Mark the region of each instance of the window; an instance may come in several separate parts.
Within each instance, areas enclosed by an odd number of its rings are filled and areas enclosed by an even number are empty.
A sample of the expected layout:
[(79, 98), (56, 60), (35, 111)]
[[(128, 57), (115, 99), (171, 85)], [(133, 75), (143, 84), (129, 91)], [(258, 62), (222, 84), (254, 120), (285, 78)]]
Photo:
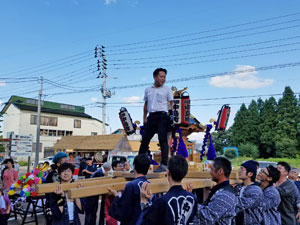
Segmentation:
[(40, 135), (43, 136), (48, 136), (48, 129), (40, 129)]
[(74, 120), (74, 128), (81, 128), (81, 120)]
[(47, 136), (57, 136), (57, 131), (55, 130), (49, 130), (49, 135)]
[(58, 136), (65, 136), (65, 131), (63, 130), (58, 130)]
[(66, 131), (66, 136), (72, 136), (73, 131)]
[(30, 122), (30, 124), (35, 125), (37, 124), (37, 115), (31, 115)]
[[(57, 126), (58, 117), (57, 119), (57, 117), (53, 117), (41, 116), (40, 125), (49, 126)], [(32, 124), (36, 125), (37, 123), (37, 117), (38, 119), (37, 115), (31, 115), (30, 122), (30, 124)]]
[(97, 132), (91, 132), (91, 136), (96, 136), (97, 134)]
[(49, 117), (49, 126), (57, 126), (57, 124), (58, 118), (54, 117)]

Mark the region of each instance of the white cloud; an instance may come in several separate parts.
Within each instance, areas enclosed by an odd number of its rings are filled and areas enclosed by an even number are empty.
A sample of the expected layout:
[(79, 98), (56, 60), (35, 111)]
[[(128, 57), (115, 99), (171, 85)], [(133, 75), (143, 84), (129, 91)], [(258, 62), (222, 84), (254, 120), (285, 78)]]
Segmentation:
[(113, 3), (116, 3), (117, 0), (105, 0), (105, 5), (109, 5)]
[(140, 96), (133, 96), (129, 97), (126, 97), (122, 99), (124, 102), (129, 103), (135, 104), (141, 101), (142, 101), (142, 97)]
[(94, 97), (93, 96), (90, 100), (95, 103), (98, 102), (98, 98)]
[(212, 86), (228, 88), (234, 88), (251, 89), (260, 88), (268, 86), (273, 84), (274, 80), (270, 79), (264, 79), (257, 77), (257, 71), (255, 71), (255, 67), (248, 65), (238, 65), (234, 71), (235, 72), (249, 70), (249, 72), (237, 73), (233, 74), (229, 74), (221, 76), (216, 76), (211, 78), (209, 84)]
[(190, 134), (188, 137), (189, 140), (191, 141), (195, 141), (199, 143), (202, 143), (203, 141), (203, 140), (205, 133), (203, 132), (195, 133), (197, 132)]
[(6, 82), (4, 81), (0, 81), (0, 87), (3, 86), (3, 87), (6, 86)]

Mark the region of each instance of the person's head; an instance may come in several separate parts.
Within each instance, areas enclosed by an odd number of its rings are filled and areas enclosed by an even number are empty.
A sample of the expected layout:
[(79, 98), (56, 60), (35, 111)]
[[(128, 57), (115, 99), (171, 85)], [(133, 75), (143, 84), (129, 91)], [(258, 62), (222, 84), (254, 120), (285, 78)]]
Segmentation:
[(282, 161), (277, 163), (277, 168), (280, 172), (281, 173), (281, 177), (287, 177), (291, 169), (290, 165), (287, 163)]
[(110, 163), (109, 162), (105, 162), (102, 166), (105, 171), (110, 171), (112, 168)]
[(188, 164), (186, 160), (183, 156), (177, 155), (176, 156), (172, 156), (168, 161), (167, 171), (168, 177), (169, 177), (175, 182), (181, 182), (181, 181), (186, 175), (188, 171)]
[(288, 176), (288, 178), (294, 181), (298, 180), (298, 178), (299, 170), (296, 168), (292, 168), (289, 173)]
[(7, 159), (6, 165), (8, 169), (10, 169), (14, 167), (14, 163), (13, 159), (9, 158), (10, 159)]
[(155, 81), (155, 86), (159, 87), (164, 85), (164, 84), (166, 80), (167, 70), (162, 68), (159, 68), (155, 69), (153, 73), (153, 77)]
[(222, 180), (228, 180), (231, 173), (232, 168), (231, 163), (229, 160), (223, 157), (218, 157), (214, 159), (211, 165), (211, 168), (210, 173), (213, 181), (217, 182), (217, 183)]
[(73, 157), (73, 153), (71, 152), (68, 154), (70, 156), (68, 157), (72, 159)]
[(87, 157), (86, 162), (88, 166), (92, 166), (93, 162), (92, 158), (88, 158)]
[(112, 169), (115, 171), (122, 171), (123, 169), (123, 167), (121, 161), (117, 160), (116, 160), (112, 162)]
[(269, 165), (269, 166), (260, 170), (260, 173), (258, 177), (261, 182), (268, 182), (268, 186), (270, 186), (277, 182), (279, 180), (280, 176), (280, 171), (278, 169), (271, 165)]
[(256, 178), (257, 172), (257, 166), (252, 159), (241, 164), (241, 166), (239, 170), (239, 178), (242, 180), (246, 180), (250, 178), (251, 181), (254, 182)]
[(58, 168), (61, 164), (62, 164), (66, 162), (68, 158), (68, 155), (67, 154), (62, 152), (58, 152), (53, 158), (52, 160), (54, 164), (56, 164)]
[(81, 152), (77, 152), (77, 156), (81, 156)]
[(64, 182), (70, 182), (72, 180), (72, 176), (74, 171), (74, 166), (70, 163), (65, 163), (61, 164), (58, 168), (58, 172), (60, 179)]
[(148, 172), (150, 165), (150, 160), (147, 154), (140, 154), (135, 157), (133, 162), (134, 170), (136, 174), (141, 174), (146, 175)]
[(130, 171), (131, 167), (130, 163), (127, 161), (124, 163), (124, 170), (126, 171)]

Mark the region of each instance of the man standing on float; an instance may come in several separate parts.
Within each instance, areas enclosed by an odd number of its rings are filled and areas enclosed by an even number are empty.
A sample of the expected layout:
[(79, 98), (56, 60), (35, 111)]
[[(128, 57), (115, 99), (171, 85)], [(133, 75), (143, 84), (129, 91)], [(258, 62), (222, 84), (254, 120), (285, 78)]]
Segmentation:
[[(154, 85), (150, 87), (146, 88), (144, 98), (145, 103), (144, 106), (143, 123), (144, 121), (144, 132), (141, 145), (140, 144), (139, 154), (147, 153), (149, 148), (149, 144), (151, 140), (155, 133), (157, 133), (161, 150), (161, 165), (153, 172), (165, 172), (167, 168), (168, 155), (169, 149), (167, 135), (170, 124), (170, 119), (168, 113), (172, 113), (173, 103), (173, 93), (170, 87), (164, 85), (166, 80), (167, 70), (162, 68), (157, 68), (153, 73)], [(149, 116), (147, 117), (148, 112)]]

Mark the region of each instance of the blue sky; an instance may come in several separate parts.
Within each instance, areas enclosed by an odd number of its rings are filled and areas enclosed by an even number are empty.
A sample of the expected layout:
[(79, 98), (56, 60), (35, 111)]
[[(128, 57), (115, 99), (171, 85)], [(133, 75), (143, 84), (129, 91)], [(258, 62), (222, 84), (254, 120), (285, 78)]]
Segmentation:
[[(286, 1), (256, 0), (201, 1), (197, 0), (182, 1), (176, 0), (88, 0), (36, 0), (18, 1), (13, 0), (0, 2), (0, 25), (2, 32), (0, 38), (0, 101), (5, 103), (12, 94), (37, 98), (39, 85), (35, 77), (42, 76), (49, 81), (44, 86), (44, 100), (77, 105), (85, 105), (87, 113), (101, 120), (101, 108), (96, 107), (95, 101), (101, 102), (101, 94), (95, 87), (102, 84), (102, 79), (97, 79), (96, 62), (93, 50), (97, 44), (105, 46), (107, 62), (107, 88), (114, 87), (115, 94), (107, 102), (107, 121), (111, 126), (111, 131), (122, 127), (117, 114), (121, 106), (126, 106), (134, 120), (142, 120), (142, 99), (145, 87), (141, 85), (137, 87), (120, 89), (117, 87), (140, 84), (151, 83), (153, 70), (158, 67), (165, 67), (168, 71), (167, 80), (186, 78), (186, 81), (166, 84), (180, 89), (187, 86), (192, 103), (191, 111), (204, 125), (211, 118), (216, 118), (218, 110), (225, 103), (231, 104), (232, 110), (230, 125), (241, 103), (248, 103), (257, 97), (214, 100), (203, 100), (205, 99), (241, 96), (266, 95), (263, 99), (268, 98), (272, 94), (280, 94), (288, 84), (295, 92), (299, 92), (299, 66), (261, 70), (240, 74), (225, 74), (238, 70), (251, 69), (300, 61), (300, 2), (295, 0)], [(226, 75), (212, 78), (199, 79), (199, 75), (218, 74)], [(126, 104), (127, 100), (140, 102), (135, 104)], [(92, 88), (91, 92), (80, 92), (88, 88)], [(189, 79), (198, 75), (197, 79)]]

